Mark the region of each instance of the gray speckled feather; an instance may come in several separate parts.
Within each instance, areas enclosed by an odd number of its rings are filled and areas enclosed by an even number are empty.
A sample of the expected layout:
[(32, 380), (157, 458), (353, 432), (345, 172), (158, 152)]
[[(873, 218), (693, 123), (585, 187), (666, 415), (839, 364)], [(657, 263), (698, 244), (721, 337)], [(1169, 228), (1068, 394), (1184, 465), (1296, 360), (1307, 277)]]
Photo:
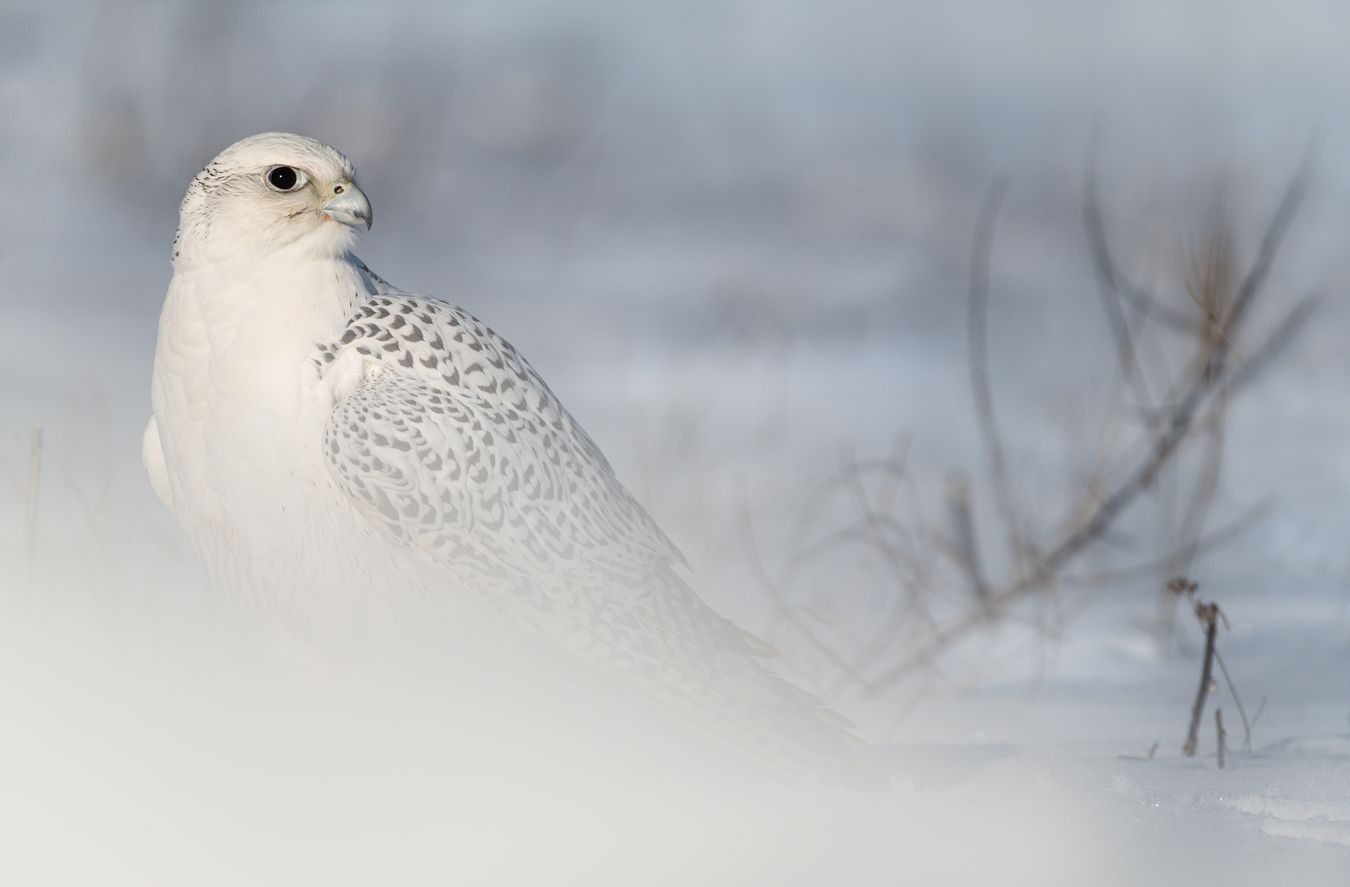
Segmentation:
[(755, 660), (770, 649), (706, 607), (675, 572), (682, 556), (615, 477), (600, 451), (516, 349), (467, 312), (439, 301), (400, 293), (381, 293), (362, 303), (340, 336), (319, 346), (313, 361), (320, 367), (362, 366), (355, 388), (336, 402), (325, 435), (325, 453), (338, 484), (398, 542), (436, 560), (523, 622), (589, 660), (617, 666), (685, 718), (724, 735), (745, 733), (744, 744), (762, 752), (768, 737), (813, 750), (812, 756), (836, 754), (851, 740), (810, 697), (770, 673)]

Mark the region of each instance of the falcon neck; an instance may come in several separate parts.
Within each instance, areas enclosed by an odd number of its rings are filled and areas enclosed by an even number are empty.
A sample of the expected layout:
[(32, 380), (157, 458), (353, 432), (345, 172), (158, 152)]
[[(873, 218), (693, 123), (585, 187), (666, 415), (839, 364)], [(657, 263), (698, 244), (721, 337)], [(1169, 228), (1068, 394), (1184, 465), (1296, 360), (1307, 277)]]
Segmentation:
[(176, 269), (170, 288), (170, 299), (184, 303), (194, 313), (200, 312), (211, 323), (234, 329), (240, 336), (254, 341), (282, 336), (303, 340), (310, 345), (339, 331), (360, 302), (375, 290), (359, 261), (347, 253), (337, 256), (296, 255), (298, 251), (280, 250), (261, 257), (228, 260)]

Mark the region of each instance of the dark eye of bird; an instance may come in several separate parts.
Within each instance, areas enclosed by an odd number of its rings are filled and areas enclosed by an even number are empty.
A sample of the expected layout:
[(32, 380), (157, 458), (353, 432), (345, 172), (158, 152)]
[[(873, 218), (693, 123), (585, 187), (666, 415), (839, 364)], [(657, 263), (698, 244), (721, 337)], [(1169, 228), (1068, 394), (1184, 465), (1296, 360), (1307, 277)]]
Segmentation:
[(289, 191), (296, 186), (298, 179), (297, 173), (293, 168), (286, 166), (279, 166), (270, 170), (267, 175), (267, 179), (270, 185), (280, 191)]

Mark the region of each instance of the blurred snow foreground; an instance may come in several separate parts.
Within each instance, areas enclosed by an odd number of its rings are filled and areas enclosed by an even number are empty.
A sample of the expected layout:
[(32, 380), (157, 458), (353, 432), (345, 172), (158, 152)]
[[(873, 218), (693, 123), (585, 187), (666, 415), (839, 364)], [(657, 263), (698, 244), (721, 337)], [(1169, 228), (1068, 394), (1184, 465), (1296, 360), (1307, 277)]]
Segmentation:
[[(582, 680), (586, 669), (640, 689), (663, 713), (780, 771), (845, 783), (883, 785), (855, 760), (856, 739), (846, 721), (762, 664), (775, 651), (706, 607), (679, 575), (683, 557), (617, 479), (602, 453), (513, 346), (459, 307), (393, 288), (351, 253), (357, 228), (371, 227), (372, 209), (346, 156), (301, 135), (270, 133), (246, 138), (222, 152), (192, 181), (182, 206), (171, 281), (161, 317), (143, 457), (155, 490), (185, 529), (217, 586), (263, 609), (322, 651), (372, 618), (372, 610), (418, 591), (455, 627), (447, 635), (476, 675), (515, 673), (516, 691), (532, 697), (551, 672)], [(532, 673), (519, 664), (531, 638), (545, 638), (573, 657)], [(587, 698), (586, 708), (615, 696), (602, 691)]]

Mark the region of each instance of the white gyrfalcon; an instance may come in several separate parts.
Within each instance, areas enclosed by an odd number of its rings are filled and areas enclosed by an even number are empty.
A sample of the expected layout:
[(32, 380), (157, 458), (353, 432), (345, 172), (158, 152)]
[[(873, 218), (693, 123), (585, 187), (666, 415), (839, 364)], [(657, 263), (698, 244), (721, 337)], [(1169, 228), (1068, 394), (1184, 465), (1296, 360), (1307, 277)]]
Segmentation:
[(295, 134), (268, 133), (247, 138), (224, 150), (193, 179), (184, 198), (172, 258), (173, 273), (160, 319), (144, 457), (155, 490), (185, 529), (216, 585), (263, 606), (313, 615), (351, 595), (478, 595), (519, 624), (582, 658), (625, 676), (679, 717), (770, 759), (841, 760), (854, 740), (827, 709), (762, 665), (769, 648), (710, 610), (680, 577), (680, 553), (620, 483), (602, 453), (512, 345), (467, 312), (443, 301), (400, 291), (372, 272), (351, 252), (358, 231), (371, 226), (372, 209), (347, 158), (331, 147)]

